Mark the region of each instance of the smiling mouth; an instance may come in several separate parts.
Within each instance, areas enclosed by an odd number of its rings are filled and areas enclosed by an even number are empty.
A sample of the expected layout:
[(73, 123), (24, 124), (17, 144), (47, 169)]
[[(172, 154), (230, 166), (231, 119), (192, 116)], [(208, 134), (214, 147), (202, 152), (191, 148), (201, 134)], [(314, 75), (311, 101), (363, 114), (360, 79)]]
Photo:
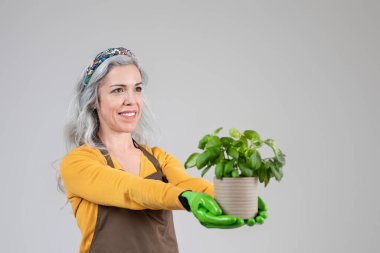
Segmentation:
[(129, 111), (125, 112), (118, 113), (119, 115), (126, 119), (134, 119), (136, 116), (137, 112), (135, 111), (129, 112), (131, 111), (127, 112)]
[(129, 116), (129, 117), (137, 115), (136, 114), (136, 112), (126, 112), (124, 113), (119, 113), (119, 115), (125, 116)]

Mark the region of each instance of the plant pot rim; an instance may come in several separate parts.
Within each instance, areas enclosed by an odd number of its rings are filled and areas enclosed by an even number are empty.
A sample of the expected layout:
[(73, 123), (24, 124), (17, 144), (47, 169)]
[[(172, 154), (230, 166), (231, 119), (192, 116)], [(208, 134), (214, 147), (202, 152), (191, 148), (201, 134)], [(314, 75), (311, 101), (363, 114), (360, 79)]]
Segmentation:
[(214, 180), (222, 181), (224, 180), (228, 181), (237, 180), (243, 180), (241, 181), (247, 180), (258, 179), (258, 177), (240, 177), (236, 178), (232, 177), (224, 177), (221, 179), (217, 179), (215, 175), (214, 177)]

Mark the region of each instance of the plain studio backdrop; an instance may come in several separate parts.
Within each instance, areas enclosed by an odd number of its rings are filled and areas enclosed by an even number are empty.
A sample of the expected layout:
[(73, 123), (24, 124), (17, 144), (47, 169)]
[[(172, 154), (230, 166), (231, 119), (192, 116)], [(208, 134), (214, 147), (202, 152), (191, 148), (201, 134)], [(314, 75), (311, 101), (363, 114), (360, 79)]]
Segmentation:
[[(77, 1), (2, 1), (0, 7), (1, 60), (0, 64), (1, 152), (2, 172), (0, 188), (1, 210), (1, 252), (78, 252), (80, 235), (70, 204), (66, 204), (66, 196), (57, 191), (56, 176), (60, 161), (67, 152), (63, 136), (63, 128), (68, 105), (81, 72), (98, 52), (110, 47), (127, 46), (137, 55), (149, 76), (147, 92), (162, 135), (156, 146), (160, 146), (183, 162), (195, 150), (199, 139), (219, 127), (225, 127), (220, 135), (226, 135), (229, 128), (254, 129), (264, 138), (273, 138), (288, 157), (281, 183), (273, 180), (266, 189), (260, 184), (259, 193), (268, 205), (269, 216), (264, 225), (229, 230), (207, 229), (201, 226), (190, 212), (174, 211), (175, 224), (180, 252), (379, 252), (380, 206), (379, 176), (380, 82), (380, 8), (379, 1)], [(187, 172), (194, 176), (200, 176), (199, 170), (193, 169)], [(205, 177), (212, 181), (212, 172)]]

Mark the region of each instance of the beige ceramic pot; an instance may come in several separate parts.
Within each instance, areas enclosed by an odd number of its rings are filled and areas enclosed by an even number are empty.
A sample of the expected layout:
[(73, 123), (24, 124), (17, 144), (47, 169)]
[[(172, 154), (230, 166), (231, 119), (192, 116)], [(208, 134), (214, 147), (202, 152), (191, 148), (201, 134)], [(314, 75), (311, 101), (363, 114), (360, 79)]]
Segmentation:
[(220, 180), (215, 177), (214, 178), (215, 198), (218, 203), (221, 207), (223, 211), (223, 213), (233, 215), (241, 218), (246, 219), (253, 217), (257, 214), (258, 210), (258, 177), (227, 178), (223, 178)]

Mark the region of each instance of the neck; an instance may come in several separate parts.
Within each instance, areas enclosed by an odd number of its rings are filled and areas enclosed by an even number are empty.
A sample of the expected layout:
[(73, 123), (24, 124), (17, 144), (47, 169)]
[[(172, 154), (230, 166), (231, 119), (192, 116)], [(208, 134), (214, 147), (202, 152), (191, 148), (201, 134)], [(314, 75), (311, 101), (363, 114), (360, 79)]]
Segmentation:
[(105, 133), (100, 128), (98, 134), (98, 135), (100, 139), (105, 146), (108, 150), (109, 152), (114, 153), (123, 153), (136, 149), (133, 143), (131, 133), (115, 133), (117, 132), (109, 133)]

